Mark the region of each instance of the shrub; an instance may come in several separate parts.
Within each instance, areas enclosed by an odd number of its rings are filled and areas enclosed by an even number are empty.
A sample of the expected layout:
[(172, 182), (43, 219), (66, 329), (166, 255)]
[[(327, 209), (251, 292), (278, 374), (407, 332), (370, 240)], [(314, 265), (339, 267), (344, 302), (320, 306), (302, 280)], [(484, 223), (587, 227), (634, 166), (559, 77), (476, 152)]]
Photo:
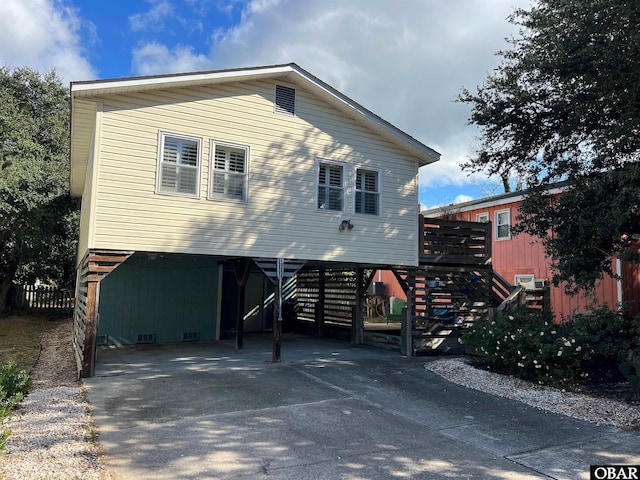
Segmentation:
[[(15, 362), (11, 361), (0, 367), (0, 422), (9, 415), (10, 411), (18, 405), (26, 394), (31, 390), (31, 381), (27, 372), (20, 369)], [(8, 438), (11, 433), (10, 430), (2, 428), (0, 431), (0, 453), (4, 450)]]
[(617, 379), (614, 374), (623, 375), (630, 381), (635, 381), (640, 373), (640, 317), (633, 318), (625, 311), (618, 312), (602, 307), (588, 314), (576, 314), (566, 323), (559, 325), (553, 323), (551, 314), (533, 313), (524, 309), (508, 314), (499, 314), (495, 320), (482, 320), (465, 330), (462, 337), (468, 352), (474, 356), (475, 361), (499, 372), (546, 384), (566, 385), (590, 378), (600, 381)]
[(31, 381), (27, 372), (19, 368), (15, 362), (11, 361), (0, 367), (0, 408), (13, 409), (31, 389)]

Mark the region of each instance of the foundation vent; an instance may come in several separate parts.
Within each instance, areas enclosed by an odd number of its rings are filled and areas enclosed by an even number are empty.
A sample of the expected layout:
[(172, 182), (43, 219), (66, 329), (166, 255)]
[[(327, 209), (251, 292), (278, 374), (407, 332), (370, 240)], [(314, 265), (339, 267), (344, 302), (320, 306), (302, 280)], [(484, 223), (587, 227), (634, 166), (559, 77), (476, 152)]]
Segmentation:
[(96, 342), (98, 346), (103, 346), (108, 345), (108, 335), (98, 335), (96, 338)]
[(135, 343), (142, 344), (148, 344), (155, 343), (155, 333), (141, 333), (137, 334), (137, 342)]
[(196, 331), (194, 332), (183, 332), (182, 341), (186, 342), (190, 342), (199, 341), (200, 337), (200, 332)]

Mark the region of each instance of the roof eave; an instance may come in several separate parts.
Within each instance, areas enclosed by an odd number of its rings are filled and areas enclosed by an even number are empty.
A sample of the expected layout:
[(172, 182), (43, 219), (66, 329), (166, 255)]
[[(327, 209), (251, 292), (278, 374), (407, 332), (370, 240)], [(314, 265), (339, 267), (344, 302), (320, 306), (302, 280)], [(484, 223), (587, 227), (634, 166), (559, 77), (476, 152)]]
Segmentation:
[(440, 160), (440, 153), (429, 147), (388, 122), (294, 63), (261, 67), (163, 75), (118, 79), (71, 82), (71, 101), (82, 99), (90, 100), (100, 96), (169, 88), (177, 88), (234, 81), (256, 80), (266, 78), (285, 80), (312, 88), (316, 94), (344, 113), (367, 126), (416, 158), (420, 167)]

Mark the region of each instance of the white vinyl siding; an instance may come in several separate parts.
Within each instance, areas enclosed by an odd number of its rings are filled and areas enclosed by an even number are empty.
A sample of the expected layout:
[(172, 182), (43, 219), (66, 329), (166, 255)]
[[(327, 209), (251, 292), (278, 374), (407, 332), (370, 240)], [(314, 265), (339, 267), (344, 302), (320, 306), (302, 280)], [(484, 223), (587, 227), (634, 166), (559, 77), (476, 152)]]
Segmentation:
[(361, 168), (356, 168), (355, 181), (355, 203), (354, 212), (359, 213), (373, 215), (379, 215), (380, 209), (380, 171)]
[(162, 193), (172, 193), (199, 196), (199, 185), (201, 140), (196, 138), (190, 138), (161, 132), (159, 137), (160, 151), (158, 166), (158, 175), (157, 192)]
[(248, 147), (241, 147), (223, 143), (212, 141), (210, 149), (214, 158), (210, 160), (211, 168), (209, 194), (209, 199), (227, 199), (247, 201), (248, 179), (248, 167), (249, 151)]
[[(273, 115), (274, 81), (255, 81), (211, 86), (136, 93), (105, 97), (95, 198), (94, 235), (88, 248), (230, 256), (245, 256), (401, 265), (418, 265), (418, 234), (417, 159), (303, 90), (296, 90), (296, 116)], [(172, 194), (156, 195), (158, 130), (202, 140), (199, 198)], [(212, 140), (232, 142), (231, 146), (248, 148), (248, 202), (209, 199), (212, 179)], [(346, 235), (337, 229), (343, 216), (353, 213), (355, 165), (361, 168), (381, 171), (379, 216), (359, 215), (355, 228)], [(318, 160), (343, 162), (344, 211), (317, 209)]]
[(504, 210), (500, 210), (495, 212), (495, 224), (496, 240), (503, 240), (510, 239), (511, 235), (510, 230), (510, 212), (509, 208)]
[(344, 207), (344, 164), (322, 161), (318, 161), (318, 168), (317, 195), (317, 208), (327, 210), (343, 211)]

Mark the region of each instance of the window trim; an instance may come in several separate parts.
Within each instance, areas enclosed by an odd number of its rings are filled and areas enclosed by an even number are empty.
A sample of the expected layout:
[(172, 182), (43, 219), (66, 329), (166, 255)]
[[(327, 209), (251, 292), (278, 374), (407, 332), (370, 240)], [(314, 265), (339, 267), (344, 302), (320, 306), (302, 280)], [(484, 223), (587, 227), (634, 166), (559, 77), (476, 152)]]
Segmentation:
[[(365, 165), (355, 165), (353, 171), (353, 179), (352, 183), (353, 199), (352, 203), (353, 213), (357, 215), (363, 215), (371, 217), (380, 217), (382, 208), (382, 169), (374, 167), (370, 167)], [(378, 197), (377, 213), (373, 214), (362, 212), (356, 212), (356, 198), (359, 191), (365, 191), (357, 189), (357, 178), (359, 170), (374, 172), (377, 174), (377, 193)]]
[[(238, 203), (249, 203), (249, 182), (250, 152), (250, 146), (231, 142), (222, 141), (211, 139), (209, 143), (209, 167), (208, 172), (209, 176), (207, 188), (207, 200), (214, 201), (226, 201)], [(215, 167), (215, 152), (217, 146), (243, 150), (245, 151), (245, 163), (244, 186), (244, 195), (243, 199), (233, 198), (225, 196), (220, 196), (214, 195), (212, 191)]]
[[(490, 215), (488, 211), (486, 212), (476, 213), (476, 220), (474, 220), (478, 223), (489, 223), (490, 221)], [(480, 217), (486, 217), (486, 220), (481, 220)]]
[[(155, 194), (194, 198), (200, 198), (201, 194), (202, 154), (202, 138), (194, 136), (169, 132), (160, 130), (158, 133), (157, 154)], [(196, 193), (186, 193), (167, 191), (161, 190), (162, 182), (162, 170), (164, 154), (165, 138), (173, 138), (181, 140), (195, 141), (197, 145), (197, 154)]]
[[(333, 213), (344, 213), (346, 212), (347, 176), (347, 167), (346, 163), (322, 158), (317, 158), (315, 168), (315, 180), (314, 178), (315, 189), (314, 202), (316, 211), (319, 211)], [(321, 208), (318, 206), (320, 181), (319, 174), (321, 164), (324, 164), (341, 167), (342, 171), (342, 182), (341, 189), (342, 193), (341, 198), (341, 202), (342, 208), (339, 210), (325, 208)]]
[[(496, 210), (494, 214), (495, 224), (495, 241), (509, 240), (511, 237), (511, 220), (510, 209), (508, 208), (506, 209)], [(508, 218), (508, 224), (507, 222), (508, 229), (507, 236), (502, 236), (504, 237), (499, 236), (499, 227), (505, 225), (498, 222), (499, 214), (507, 212)]]

